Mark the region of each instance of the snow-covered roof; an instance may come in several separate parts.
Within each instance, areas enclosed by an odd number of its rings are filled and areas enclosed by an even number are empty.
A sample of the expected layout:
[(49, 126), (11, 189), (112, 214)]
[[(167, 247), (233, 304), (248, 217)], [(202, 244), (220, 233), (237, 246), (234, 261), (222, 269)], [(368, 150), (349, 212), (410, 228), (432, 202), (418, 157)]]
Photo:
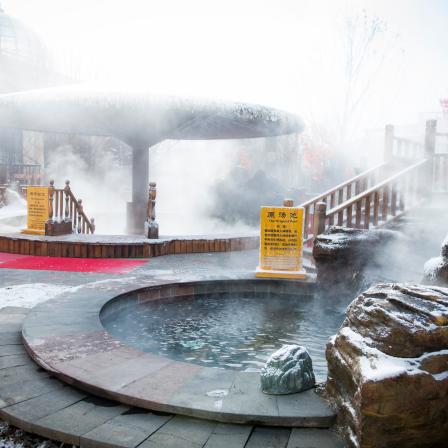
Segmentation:
[(226, 102), (175, 96), (164, 96), (141, 92), (129, 92), (87, 88), (82, 86), (70, 86), (28, 91), (0, 96), (0, 126), (47, 132), (57, 132), (114, 136), (132, 144), (146, 144), (151, 145), (165, 139), (220, 139), (266, 137), (295, 133), (303, 131), (303, 123), (301, 119), (292, 114), (275, 109), (253, 104), (233, 102)]

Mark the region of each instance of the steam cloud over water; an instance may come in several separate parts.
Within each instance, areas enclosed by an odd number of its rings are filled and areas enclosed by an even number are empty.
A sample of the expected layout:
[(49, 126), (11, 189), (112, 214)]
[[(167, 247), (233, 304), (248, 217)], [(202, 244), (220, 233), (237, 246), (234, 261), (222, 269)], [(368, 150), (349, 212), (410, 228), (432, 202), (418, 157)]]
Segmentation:
[[(57, 72), (71, 82), (94, 82), (103, 86), (149, 90), (154, 92), (197, 96), (254, 102), (294, 112), (305, 119), (307, 126), (303, 134), (288, 146), (279, 139), (270, 143), (236, 141), (224, 142), (160, 142), (150, 153), (150, 179), (158, 184), (156, 212), (161, 234), (215, 233), (250, 230), (257, 226), (253, 216), (240, 198), (251, 197), (249, 185), (257, 185), (257, 179), (267, 179), (251, 201), (255, 209), (265, 201), (278, 203), (282, 196), (293, 195), (297, 204), (303, 199), (302, 188), (311, 194), (324, 190), (368, 167), (381, 161), (385, 123), (400, 125), (399, 135), (423, 141), (424, 120), (440, 117), (439, 99), (447, 96), (448, 8), (445, 2), (409, 0), (339, 0), (282, 0), (275, 2), (230, 0), (221, 4), (204, 0), (153, 2), (129, 0), (125, 5), (117, 0), (40, 1), (4, 0), (2, 5), (7, 13), (18, 17), (37, 32), (45, 43)], [(45, 172), (46, 181), (54, 177), (57, 187), (63, 187), (65, 179), (70, 179), (74, 194), (83, 199), (87, 215), (96, 219), (98, 233), (124, 233), (126, 202), (130, 200), (130, 177), (129, 160), (117, 160), (117, 154), (101, 148), (101, 139), (92, 139), (94, 150), (90, 157), (83, 157), (69, 142), (56, 146), (47, 157)], [(247, 176), (245, 182), (238, 183), (238, 170)], [(227, 203), (232, 212), (221, 213)], [(310, 165), (308, 157), (318, 155)], [(439, 119), (439, 128), (448, 125)]]

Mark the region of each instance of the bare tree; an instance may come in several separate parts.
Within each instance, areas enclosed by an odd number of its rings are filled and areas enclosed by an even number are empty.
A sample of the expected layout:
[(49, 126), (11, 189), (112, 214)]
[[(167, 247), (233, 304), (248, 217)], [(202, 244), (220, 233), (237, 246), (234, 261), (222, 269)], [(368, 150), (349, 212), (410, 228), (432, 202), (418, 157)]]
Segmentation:
[(398, 35), (392, 35), (389, 31), (385, 21), (376, 16), (369, 16), (366, 10), (346, 18), (344, 25), (345, 63), (345, 83), (343, 107), (340, 130), (340, 139), (343, 143), (352, 133), (356, 115), (360, 112), (362, 103), (366, 101), (373, 84), (378, 78), (383, 70), (386, 59), (390, 56), (396, 46)]

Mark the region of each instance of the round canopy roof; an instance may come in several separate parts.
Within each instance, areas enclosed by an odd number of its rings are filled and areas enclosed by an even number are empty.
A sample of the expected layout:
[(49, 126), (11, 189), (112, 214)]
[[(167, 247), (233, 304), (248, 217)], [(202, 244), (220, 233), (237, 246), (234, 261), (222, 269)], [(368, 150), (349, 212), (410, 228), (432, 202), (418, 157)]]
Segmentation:
[(166, 139), (193, 140), (268, 137), (301, 132), (304, 126), (302, 120), (294, 115), (275, 109), (253, 104), (196, 99), (186, 97), (153, 95), (143, 92), (127, 92), (92, 89), (81, 86), (71, 86), (36, 90), (4, 95), (0, 95), (0, 127), (9, 127), (46, 132), (56, 132), (111, 136), (117, 137), (133, 146), (149, 146)]

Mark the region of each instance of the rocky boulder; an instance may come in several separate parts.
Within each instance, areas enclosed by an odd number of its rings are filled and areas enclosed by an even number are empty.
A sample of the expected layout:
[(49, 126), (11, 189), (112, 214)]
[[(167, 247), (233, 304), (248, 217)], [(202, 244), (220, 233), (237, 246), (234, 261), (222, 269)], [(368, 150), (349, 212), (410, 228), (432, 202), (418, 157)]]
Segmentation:
[(448, 430), (448, 289), (436, 287), (402, 284), (379, 284), (363, 293), (348, 307), (347, 316), (339, 332), (327, 344), (328, 378), (325, 393), (338, 411), (338, 424), (349, 446), (365, 448), (396, 447), (441, 447), (446, 445)]
[(424, 268), (424, 281), (431, 284), (441, 285), (443, 286), (448, 285), (448, 235), (442, 244), (441, 256), (432, 258), (425, 263)]
[(297, 345), (286, 345), (272, 354), (261, 371), (260, 378), (262, 391), (269, 394), (290, 394), (306, 390), (312, 388), (315, 384), (315, 376), (313, 370), (311, 357), (305, 347)]
[(313, 250), (313, 256), (315, 260), (323, 262), (327, 261), (366, 260), (366, 254), (371, 254), (377, 249), (386, 243), (401, 235), (399, 232), (385, 229), (373, 229), (369, 230), (331, 226), (325, 233), (318, 235), (315, 239)]

